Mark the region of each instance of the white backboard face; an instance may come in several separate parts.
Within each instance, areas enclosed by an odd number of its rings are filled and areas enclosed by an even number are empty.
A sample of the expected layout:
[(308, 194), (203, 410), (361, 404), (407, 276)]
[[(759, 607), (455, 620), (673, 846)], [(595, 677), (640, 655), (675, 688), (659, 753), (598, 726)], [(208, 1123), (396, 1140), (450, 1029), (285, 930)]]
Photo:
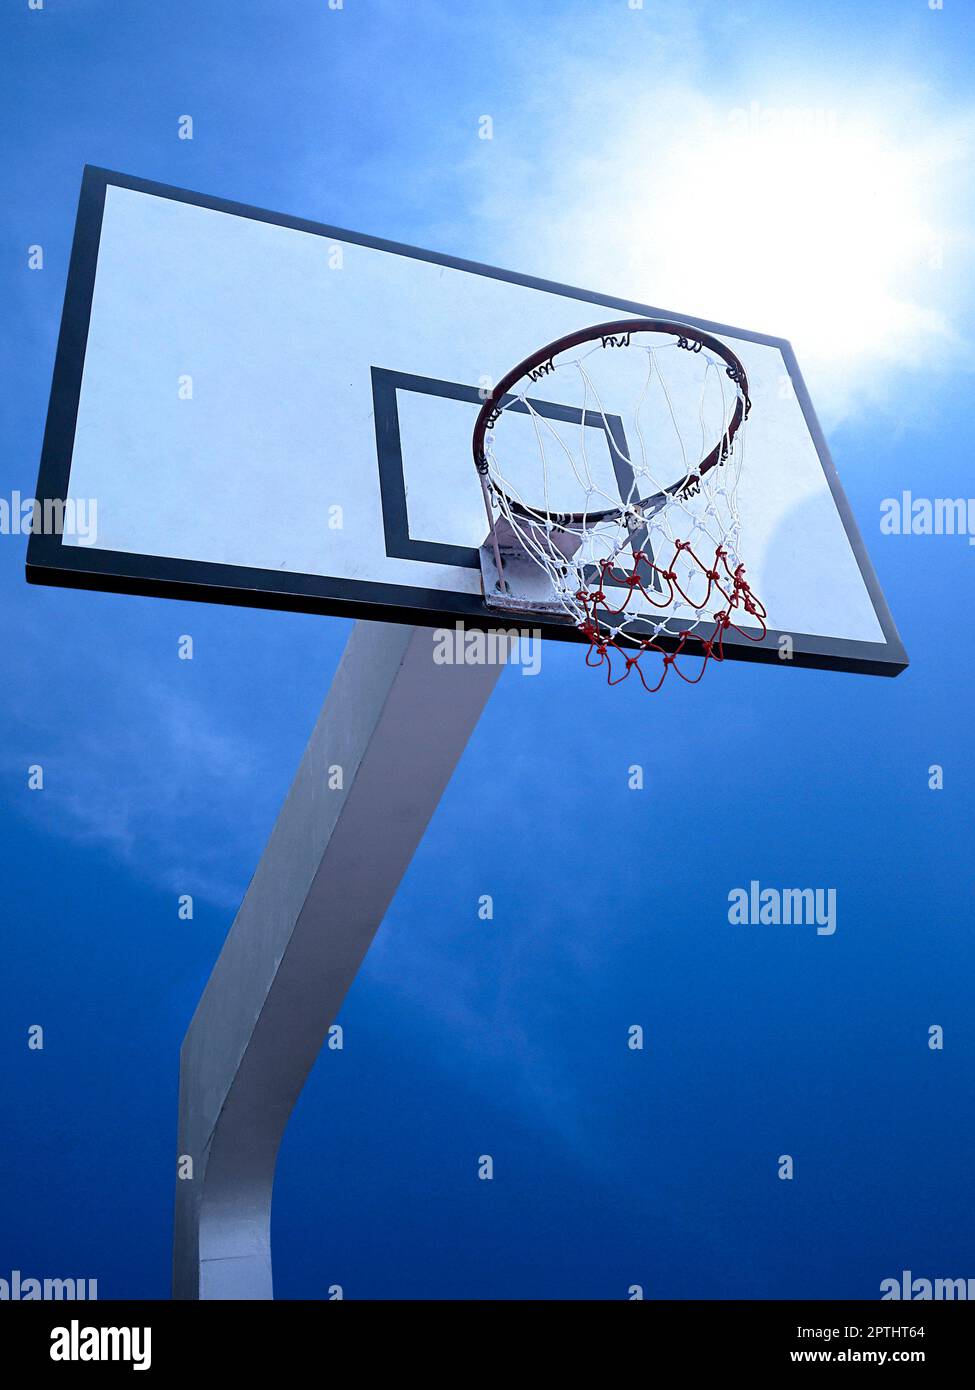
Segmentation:
[[(630, 314), (682, 320), (677, 314), (535, 280), (97, 170), (87, 170), (73, 254), (37, 498), (97, 506), (95, 534), (34, 535), (28, 557), (28, 578), (43, 582), (443, 625), (460, 619), (492, 628), (499, 620), (484, 608), (477, 551), (488, 530), (471, 452), (471, 432), (486, 389), (539, 346), (581, 328)], [(768, 611), (769, 634), (762, 643), (731, 644), (728, 654), (778, 662), (780, 633), (794, 639), (795, 663), (894, 674), (907, 661), (830, 461), (788, 343), (702, 321), (683, 319), (724, 340), (746, 368), (752, 405), (738, 495), (749, 580)], [(572, 638), (573, 630), (541, 621), (549, 635)]]

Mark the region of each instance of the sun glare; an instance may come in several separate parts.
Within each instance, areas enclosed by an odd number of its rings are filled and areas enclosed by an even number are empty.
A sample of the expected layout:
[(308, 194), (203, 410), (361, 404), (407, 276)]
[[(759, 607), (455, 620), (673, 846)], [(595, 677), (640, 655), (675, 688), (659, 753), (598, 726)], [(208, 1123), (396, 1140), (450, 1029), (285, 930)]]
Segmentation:
[(922, 153), (893, 147), (879, 131), (820, 120), (762, 119), (762, 113), (745, 113), (742, 124), (706, 128), (682, 139), (654, 169), (653, 188), (645, 198), (643, 260), (648, 278), (665, 285), (668, 298), (678, 309), (790, 337), (805, 353), (837, 360), (867, 351), (874, 357), (909, 355), (910, 334), (930, 332), (929, 316), (911, 300), (909, 282), (933, 264), (939, 252), (938, 234), (925, 217), (922, 204), (926, 169)]

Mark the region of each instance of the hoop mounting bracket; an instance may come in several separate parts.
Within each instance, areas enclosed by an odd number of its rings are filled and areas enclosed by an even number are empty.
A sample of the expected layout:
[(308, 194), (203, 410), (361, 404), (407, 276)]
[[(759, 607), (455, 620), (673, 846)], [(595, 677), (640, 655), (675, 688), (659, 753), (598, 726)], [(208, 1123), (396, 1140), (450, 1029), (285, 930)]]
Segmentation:
[[(574, 620), (554, 591), (548, 573), (532, 556), (525, 547), (524, 540), (504, 517), (499, 517), (479, 551), (483, 593), (486, 606), (494, 611), (527, 614), (536, 613), (572, 624)], [(568, 560), (580, 544), (580, 539), (571, 533), (550, 531), (526, 524), (526, 530), (531, 530), (538, 545), (546, 550), (549, 555), (563, 554)], [(501, 563), (500, 573), (497, 561), (499, 555)]]

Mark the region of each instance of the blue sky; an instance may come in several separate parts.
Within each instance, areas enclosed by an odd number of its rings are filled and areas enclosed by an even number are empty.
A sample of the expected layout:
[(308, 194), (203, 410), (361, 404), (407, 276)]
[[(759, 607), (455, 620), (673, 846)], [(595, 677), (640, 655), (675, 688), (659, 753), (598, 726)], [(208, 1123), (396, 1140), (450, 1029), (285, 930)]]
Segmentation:
[[(729, 664), (694, 692), (608, 692), (569, 649), (547, 649), (540, 679), (504, 675), (343, 1009), (346, 1050), (321, 1057), (284, 1138), (273, 1208), (277, 1295), (318, 1298), (338, 1282), (350, 1297), (622, 1297), (637, 1282), (653, 1297), (876, 1297), (881, 1280), (907, 1267), (930, 1277), (973, 1277), (971, 933), (972, 657), (967, 635), (975, 553), (962, 536), (882, 536), (879, 503), (887, 495), (968, 496), (970, 474), (973, 13), (959, 2), (674, 4), (383, 4), (372, 0), (155, 4), (9, 0), (0, 23), (6, 150), (0, 281), (3, 302), (0, 495), (33, 493), (81, 169), (86, 162), (792, 338), (822, 413), (835, 459), (913, 663), (897, 681)], [(3, 938), (2, 1002), (5, 1195), (0, 1210), (0, 1270), (98, 1278), (101, 1296), (168, 1296), (179, 1042), (298, 762), (348, 631), (347, 622), (26, 587), (23, 537), (0, 535)], [(752, 880), (837, 887), (841, 917), (836, 935), (728, 926), (727, 891)], [(496, 1180), (476, 1181), (476, 1157), (495, 1155)], [(177, 920), (176, 896), (195, 894), (195, 921)], [(27, 766), (44, 764), (44, 792), (27, 791)], [(647, 767), (646, 791), (626, 789), (632, 763)], [(45, 1026), (44, 1052), (27, 1051), (26, 1028)], [(643, 1053), (625, 1047), (631, 1023), (647, 1030)], [(193, 634), (195, 660), (175, 660), (181, 633)], [(44, 271), (25, 269), (30, 244), (44, 245)], [(180, 114), (194, 115), (194, 141), (176, 140)], [(781, 1153), (795, 1156), (795, 1181), (775, 1175)], [(494, 922), (476, 918), (482, 893), (495, 896)], [(482, 114), (494, 117), (494, 141), (476, 139)], [(928, 790), (933, 763), (944, 766), (944, 791)], [(946, 1030), (942, 1052), (926, 1045), (933, 1024)]]

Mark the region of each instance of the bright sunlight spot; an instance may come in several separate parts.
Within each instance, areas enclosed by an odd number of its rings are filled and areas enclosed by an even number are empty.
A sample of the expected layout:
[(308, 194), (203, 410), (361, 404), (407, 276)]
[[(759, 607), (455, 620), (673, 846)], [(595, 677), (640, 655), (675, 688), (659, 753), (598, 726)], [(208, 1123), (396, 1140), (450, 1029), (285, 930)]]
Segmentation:
[(791, 338), (809, 354), (844, 358), (867, 352), (885, 357), (885, 341), (901, 355), (910, 333), (932, 329), (925, 313), (900, 296), (909, 280), (940, 254), (937, 234), (925, 219), (920, 197), (924, 170), (921, 154), (889, 147), (877, 131), (849, 128), (820, 116), (789, 121), (788, 113), (740, 112), (742, 120), (683, 140), (657, 171), (645, 208), (646, 251), (654, 278), (662, 276), (675, 307)]

